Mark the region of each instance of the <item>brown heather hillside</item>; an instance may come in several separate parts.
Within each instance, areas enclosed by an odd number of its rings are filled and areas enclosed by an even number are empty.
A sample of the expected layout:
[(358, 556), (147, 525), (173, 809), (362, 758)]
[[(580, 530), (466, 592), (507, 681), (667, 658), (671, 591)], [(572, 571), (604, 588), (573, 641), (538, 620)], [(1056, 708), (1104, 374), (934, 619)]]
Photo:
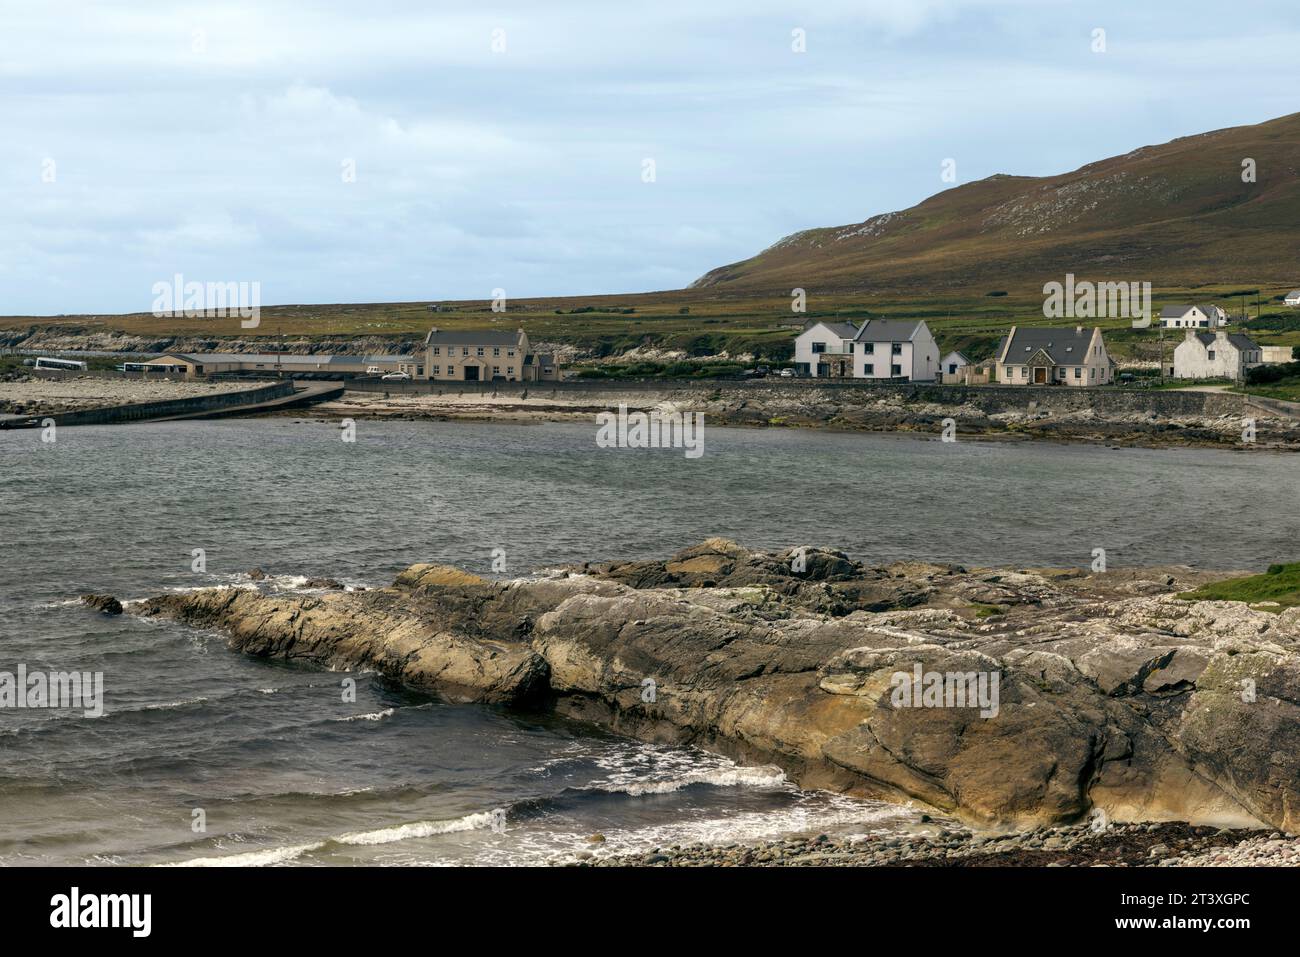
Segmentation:
[[(691, 287), (715, 290), (787, 290), (910, 292), (1029, 290), (1071, 271), (1080, 278), (1151, 281), (1157, 287), (1233, 284), (1300, 285), (1300, 117), (1298, 113), (1256, 125), (1219, 130), (1140, 149), (1051, 177), (994, 176), (944, 191), (907, 210), (875, 216), (855, 225), (805, 230), (787, 237), (750, 259), (713, 269)], [(1242, 182), (1242, 160), (1248, 157), (1257, 161), (1257, 182)]]

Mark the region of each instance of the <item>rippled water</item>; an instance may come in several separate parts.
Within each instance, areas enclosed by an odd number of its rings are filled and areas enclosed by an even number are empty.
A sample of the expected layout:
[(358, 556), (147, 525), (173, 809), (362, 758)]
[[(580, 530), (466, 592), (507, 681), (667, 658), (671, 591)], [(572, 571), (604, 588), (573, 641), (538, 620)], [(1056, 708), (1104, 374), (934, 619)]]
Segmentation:
[[(0, 862), (497, 863), (561, 859), (588, 848), (587, 835), (604, 833), (598, 854), (700, 840), (740, 840), (800, 830), (896, 828), (909, 811), (794, 789), (774, 769), (748, 768), (693, 750), (639, 744), (563, 720), (443, 703), (358, 674), (358, 702), (343, 704), (339, 675), (230, 654), (219, 637), (165, 622), (102, 618), (73, 600), (92, 589), (131, 599), (175, 589), (249, 583), (245, 572), (258, 565), (274, 574), (264, 587), (296, 590), (307, 575), (377, 586), (414, 561), (442, 561), (490, 574), (493, 548), (505, 549), (509, 575), (576, 561), (662, 555), (715, 534), (764, 548), (826, 543), (873, 562), (908, 557), (988, 564), (1087, 565), (1102, 546), (1111, 565), (1184, 562), (1205, 567), (1254, 567), (1296, 557), (1300, 519), (1295, 456), (1207, 451), (1114, 451), (1096, 447), (962, 442), (789, 431), (708, 430), (705, 457), (689, 461), (679, 452), (598, 450), (593, 427), (358, 422), (356, 444), (343, 443), (332, 424), (278, 419), (61, 430), (51, 446), (36, 432), (0, 432), (0, 669), (104, 671), (105, 715), (88, 719), (78, 711), (0, 711)], [(206, 551), (206, 572), (191, 571), (193, 549)], [(206, 817), (206, 831), (193, 828), (196, 808)]]

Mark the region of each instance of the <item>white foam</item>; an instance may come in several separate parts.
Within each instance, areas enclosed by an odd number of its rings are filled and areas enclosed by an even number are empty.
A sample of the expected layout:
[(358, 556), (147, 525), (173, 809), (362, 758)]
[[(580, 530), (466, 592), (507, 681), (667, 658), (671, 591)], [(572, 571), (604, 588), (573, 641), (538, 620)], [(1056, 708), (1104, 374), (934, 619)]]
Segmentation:
[(208, 701), (208, 698), (203, 696), (192, 699), (185, 699), (172, 702), (146, 705), (144, 708), (138, 710), (150, 711), (157, 710), (170, 710)]
[(348, 845), (382, 845), (410, 839), (481, 829), (491, 826), (493, 818), (493, 812), (479, 812), (449, 821), (422, 821), (368, 831), (346, 834), (333, 839), (336, 843)]
[(632, 781), (626, 783), (594, 786), (598, 789), (635, 796), (671, 793), (697, 784), (726, 787), (779, 788), (787, 783), (786, 774), (778, 768), (768, 766), (738, 767), (716, 768), (689, 771), (673, 778), (658, 780)]
[(590, 782), (584, 789), (636, 796), (671, 793), (695, 785), (722, 787), (781, 788), (796, 790), (787, 780), (783, 770), (772, 766), (741, 766), (723, 756), (695, 749), (649, 744), (629, 744), (621, 742), (609, 751), (591, 756), (595, 764), (611, 772), (607, 777)]
[(332, 719), (337, 722), (349, 722), (361, 720), (375, 721), (379, 721), (391, 716), (395, 713), (395, 708), (391, 707), (378, 712), (368, 713)]
[(321, 849), (325, 846), (324, 842), (272, 848), (218, 857), (208, 857), (194, 859), (163, 866), (192, 867), (259, 867), (287, 863), (307, 853)]
[(206, 867), (255, 867), (287, 864), (306, 854), (321, 850), (331, 844), (358, 846), (384, 845), (411, 839), (482, 829), (491, 826), (494, 812), (478, 812), (453, 820), (415, 822), (367, 831), (347, 833), (323, 841), (270, 848), (224, 856), (198, 858), (165, 866)]
[(680, 821), (626, 830), (605, 830), (606, 841), (595, 848), (588, 845), (581, 848), (600, 856), (645, 852), (658, 847), (698, 844), (717, 846), (758, 842), (786, 836), (852, 828), (860, 834), (886, 829), (918, 813), (912, 806), (862, 802), (822, 794), (821, 800), (779, 811), (744, 812), (723, 817), (706, 817), (691, 821)]

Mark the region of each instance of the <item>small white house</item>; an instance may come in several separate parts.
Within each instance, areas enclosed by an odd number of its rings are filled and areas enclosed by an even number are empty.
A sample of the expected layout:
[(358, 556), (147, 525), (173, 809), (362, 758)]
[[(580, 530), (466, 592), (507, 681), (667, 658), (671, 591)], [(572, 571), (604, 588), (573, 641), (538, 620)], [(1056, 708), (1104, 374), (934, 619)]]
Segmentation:
[(1221, 378), (1243, 380), (1247, 370), (1263, 362), (1261, 348), (1246, 335), (1238, 333), (1230, 334), (1220, 327), (1213, 332), (1198, 332), (1188, 329), (1184, 341), (1174, 349), (1174, 377), (1190, 379)]
[(940, 356), (937, 343), (924, 321), (879, 320), (869, 319), (862, 324), (855, 337), (853, 360), (853, 374), (855, 378), (874, 379), (888, 379), (919, 382), (932, 382), (936, 380), (940, 367)]
[(946, 382), (951, 375), (955, 381), (961, 369), (971, 364), (969, 359), (962, 352), (953, 350), (941, 359), (940, 366), (941, 375)]
[(1295, 307), (1300, 305), (1300, 288), (1291, 292), (1285, 297), (1284, 302), (1285, 305)]
[(795, 340), (794, 361), (796, 370), (799, 374), (815, 377), (847, 377), (853, 375), (851, 357), (854, 351), (854, 342), (858, 329), (851, 323), (816, 321), (809, 321)]
[(1211, 329), (1228, 323), (1227, 312), (1217, 305), (1205, 304), (1202, 305), (1173, 305), (1164, 307), (1161, 312), (1160, 320), (1163, 328), (1202, 328)]

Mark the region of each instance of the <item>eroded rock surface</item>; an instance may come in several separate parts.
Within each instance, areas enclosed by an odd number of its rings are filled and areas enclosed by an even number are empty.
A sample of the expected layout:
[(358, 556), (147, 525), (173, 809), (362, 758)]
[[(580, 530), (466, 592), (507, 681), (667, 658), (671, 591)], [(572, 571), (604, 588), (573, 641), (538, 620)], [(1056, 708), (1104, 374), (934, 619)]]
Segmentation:
[[(984, 827), (1020, 827), (1076, 821), (1100, 807), (1114, 820), (1168, 820), (1300, 830), (1300, 608), (1273, 613), (1233, 602), (1186, 602), (1176, 594), (1225, 575), (1175, 567), (1088, 574), (1077, 570), (979, 569), (911, 562), (871, 568), (833, 550), (805, 548), (769, 555), (713, 538), (664, 560), (585, 565), (539, 579), (493, 582), (448, 566), (413, 565), (390, 588), (305, 596), (230, 589), (162, 596), (131, 609), (225, 631), (234, 650), (346, 669), (369, 667), (403, 683), (457, 700), (551, 709), (649, 740), (692, 743), (742, 758), (779, 764), (802, 783), (892, 799), (916, 799)], [(996, 708), (954, 700), (899, 702), (895, 675), (911, 675), (997, 676)]]

